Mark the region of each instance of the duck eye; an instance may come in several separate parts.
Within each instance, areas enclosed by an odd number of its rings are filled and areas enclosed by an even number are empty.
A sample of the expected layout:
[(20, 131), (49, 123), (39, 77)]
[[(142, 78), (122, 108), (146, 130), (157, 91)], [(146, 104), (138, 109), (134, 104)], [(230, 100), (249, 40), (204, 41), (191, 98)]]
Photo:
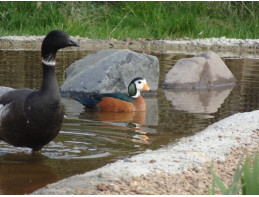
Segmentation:
[(141, 84), (141, 81), (138, 81), (138, 84)]
[(60, 37), (60, 33), (56, 33), (56, 37)]

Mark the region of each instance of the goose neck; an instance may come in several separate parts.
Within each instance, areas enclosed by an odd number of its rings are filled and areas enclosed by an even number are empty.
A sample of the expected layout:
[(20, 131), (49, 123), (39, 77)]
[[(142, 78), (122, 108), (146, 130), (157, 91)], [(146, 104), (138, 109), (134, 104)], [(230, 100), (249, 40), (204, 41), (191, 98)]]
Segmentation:
[(50, 94), (54, 96), (54, 95), (59, 94), (59, 88), (58, 83), (56, 77), (55, 71), (55, 67), (53, 66), (46, 66), (44, 63), (43, 66), (43, 79), (42, 83), (41, 90), (44, 94)]

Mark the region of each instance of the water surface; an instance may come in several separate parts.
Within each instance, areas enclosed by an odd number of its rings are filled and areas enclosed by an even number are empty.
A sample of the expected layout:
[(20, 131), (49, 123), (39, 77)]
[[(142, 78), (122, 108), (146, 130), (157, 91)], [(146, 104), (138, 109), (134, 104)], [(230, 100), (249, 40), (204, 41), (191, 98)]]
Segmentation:
[[(217, 121), (235, 113), (256, 110), (259, 106), (259, 59), (225, 57), (225, 62), (238, 81), (235, 87), (223, 89), (219, 91), (187, 92), (164, 90), (160, 88), (165, 74), (174, 64), (177, 60), (190, 56), (183, 54), (170, 54), (153, 54), (159, 58), (160, 66), (160, 73), (159, 88), (156, 94), (145, 96), (147, 107), (147, 113), (122, 113), (100, 112), (85, 109), (81, 104), (71, 99), (65, 98), (61, 99), (65, 110), (65, 120), (61, 131), (54, 141), (43, 148), (40, 154), (31, 154), (30, 149), (13, 147), (0, 141), (0, 194), (22, 194), (29, 193), (48, 184), (70, 176), (92, 170), (114, 161), (140, 153), (148, 149), (156, 149), (180, 138), (198, 132)], [(0, 51), (0, 85), (16, 88), (27, 87), (37, 89), (41, 86), (42, 73), (40, 57), (40, 52), (30, 51)], [(58, 52), (57, 61), (57, 75), (60, 86), (64, 80), (64, 71), (71, 63), (92, 52), (87, 51), (75, 52), (64, 52)]]

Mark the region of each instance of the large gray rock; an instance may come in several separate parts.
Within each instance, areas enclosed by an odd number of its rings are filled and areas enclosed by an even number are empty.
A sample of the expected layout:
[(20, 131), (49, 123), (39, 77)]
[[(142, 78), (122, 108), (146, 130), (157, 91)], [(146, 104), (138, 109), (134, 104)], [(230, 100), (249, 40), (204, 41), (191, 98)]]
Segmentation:
[(209, 51), (210, 52), (205, 52), (197, 55), (191, 58), (187, 58), (177, 61), (171, 70), (166, 74), (163, 86), (166, 88), (185, 89), (203, 89), (220, 86), (225, 85), (231, 85), (235, 84), (236, 80), (231, 72), (222, 60), (216, 53)]
[(95, 92), (99, 93), (114, 92), (121, 92), (126, 93), (129, 84), (132, 79), (136, 77), (144, 77), (147, 81), (151, 89), (152, 90), (156, 90), (158, 86), (159, 66), (158, 59), (154, 56), (149, 55), (128, 50), (115, 50), (112, 49), (108, 50), (101, 50), (93, 54), (86, 56), (72, 64), (67, 68), (66, 73), (66, 79), (61, 87), (61, 92), (84, 92), (88, 93)]

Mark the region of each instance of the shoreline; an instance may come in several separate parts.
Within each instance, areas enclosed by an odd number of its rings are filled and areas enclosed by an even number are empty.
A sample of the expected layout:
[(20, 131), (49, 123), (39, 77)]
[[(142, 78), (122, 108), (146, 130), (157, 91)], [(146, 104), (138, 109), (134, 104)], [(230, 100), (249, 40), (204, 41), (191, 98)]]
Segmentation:
[[(31, 194), (58, 194), (62, 195), (73, 194), (152, 194), (173, 194), (196, 194), (197, 191), (204, 194), (206, 186), (210, 185), (210, 179), (211, 175), (208, 169), (208, 165), (212, 162), (219, 165), (218, 169), (221, 169), (222, 173), (230, 180), (234, 172), (233, 170), (236, 166), (243, 152), (250, 152), (259, 146), (259, 141), (259, 110), (255, 111), (235, 114), (211, 125), (193, 136), (181, 138), (178, 142), (170, 144), (155, 151), (147, 150), (143, 153), (106, 165), (96, 170), (73, 176), (54, 183), (35, 191)], [(176, 182), (181, 179), (185, 184), (181, 184), (174, 188), (173, 187), (161, 192), (161, 188), (169, 187), (170, 183)], [(151, 192), (150, 188), (153, 184), (157, 184)], [(230, 163), (228, 161), (234, 162), (230, 165), (226, 165), (224, 162)], [(189, 178), (193, 182), (191, 183), (187, 182)], [(197, 190), (192, 190), (198, 185)]]
[[(210, 50), (216, 52), (222, 57), (239, 57), (243, 56), (253, 58), (258, 57), (259, 51), (259, 39), (231, 39), (223, 37), (221, 38), (215, 38), (193, 39), (186, 38), (182, 39), (162, 40), (139, 39), (135, 40), (128, 39), (122, 40), (96, 40), (85, 38), (75, 37), (71, 37), (81, 45), (78, 49), (70, 48), (64, 50), (73, 51), (95, 51), (103, 49), (128, 49), (141, 52), (150, 53), (180, 53), (191, 54), (191, 55)], [(39, 51), (41, 46), (42, 41), (44, 37), (42, 36), (5, 36), (0, 38), (0, 50), (30, 50)]]

